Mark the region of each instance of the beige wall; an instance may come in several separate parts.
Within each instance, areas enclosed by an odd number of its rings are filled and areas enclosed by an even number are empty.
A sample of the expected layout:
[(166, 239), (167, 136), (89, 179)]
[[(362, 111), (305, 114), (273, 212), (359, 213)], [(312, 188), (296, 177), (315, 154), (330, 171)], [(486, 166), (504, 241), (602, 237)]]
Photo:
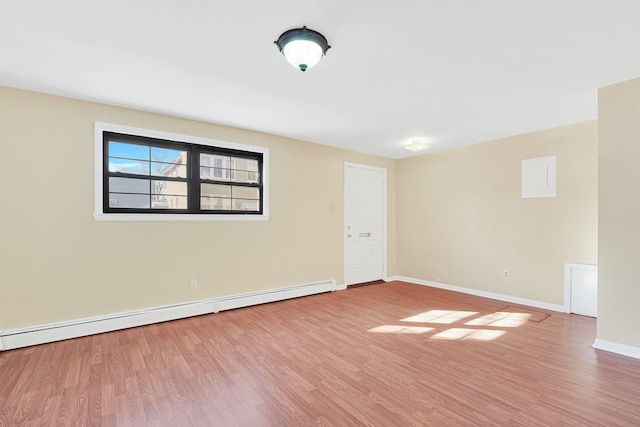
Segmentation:
[[(343, 280), (343, 165), (345, 161), (384, 167), (388, 169), (388, 275), (395, 275), (395, 162), (391, 160), (254, 132), (8, 88), (0, 86), (0, 145), (2, 152), (0, 210), (0, 330), (163, 305), (330, 279)], [(271, 219), (265, 222), (96, 222), (93, 218), (94, 121), (105, 122), (268, 147), (270, 151)], [(189, 281), (198, 278), (199, 289), (191, 290)], [(331, 203), (337, 207), (334, 213), (329, 210)]]
[(599, 89), (599, 270), (598, 339), (640, 348), (640, 165), (640, 78)]
[[(0, 87), (0, 143), (5, 161), (0, 170), (2, 187), (0, 233), (0, 330), (330, 279), (343, 280), (343, 165), (345, 161), (384, 167), (388, 169), (388, 275), (399, 275), (556, 304), (563, 304), (563, 262), (597, 264), (597, 123), (593, 121), (397, 161), (249, 131), (8, 88)], [(271, 160), (271, 219), (265, 222), (96, 222), (93, 218), (93, 121), (106, 122), (269, 147)], [(522, 159), (557, 154), (558, 197), (546, 199), (520, 199), (520, 168)], [(190, 290), (190, 279), (198, 278), (200, 289)], [(601, 288), (600, 314), (607, 317)], [(503, 280), (501, 271), (509, 269), (511, 277)], [(603, 339), (617, 340), (609, 331)]]
[[(589, 122), (542, 131), (402, 160), (397, 163), (397, 247), (398, 273), (404, 276), (559, 305), (563, 305), (563, 262), (597, 264), (597, 122)], [(526, 158), (557, 155), (557, 198), (521, 199), (521, 161)], [(504, 269), (510, 272), (510, 279), (502, 279)]]

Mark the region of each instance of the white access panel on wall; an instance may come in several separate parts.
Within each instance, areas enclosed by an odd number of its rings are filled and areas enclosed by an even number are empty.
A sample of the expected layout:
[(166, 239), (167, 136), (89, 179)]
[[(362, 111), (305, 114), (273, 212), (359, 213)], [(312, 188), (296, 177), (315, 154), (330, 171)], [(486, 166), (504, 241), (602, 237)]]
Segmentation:
[(521, 195), (522, 198), (531, 198), (556, 197), (556, 156), (543, 157), (527, 159), (522, 160)]

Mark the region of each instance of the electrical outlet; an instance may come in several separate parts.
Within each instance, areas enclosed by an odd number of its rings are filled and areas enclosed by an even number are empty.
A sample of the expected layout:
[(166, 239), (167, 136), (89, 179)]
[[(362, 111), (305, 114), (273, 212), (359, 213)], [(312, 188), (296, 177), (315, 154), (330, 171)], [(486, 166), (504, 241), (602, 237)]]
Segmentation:
[(508, 270), (504, 270), (503, 273), (503, 277), (504, 279), (508, 279), (509, 277), (509, 272)]
[(194, 290), (198, 288), (198, 280), (196, 279), (191, 279), (190, 285), (191, 283), (191, 289), (195, 289)]

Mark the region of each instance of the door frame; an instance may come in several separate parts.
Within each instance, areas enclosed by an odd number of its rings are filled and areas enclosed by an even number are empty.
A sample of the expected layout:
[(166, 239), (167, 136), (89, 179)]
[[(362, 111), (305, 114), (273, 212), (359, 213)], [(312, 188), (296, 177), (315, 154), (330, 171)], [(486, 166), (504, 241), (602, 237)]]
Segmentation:
[(353, 283), (347, 283), (347, 264), (346, 260), (347, 250), (347, 229), (346, 207), (348, 202), (347, 197), (347, 168), (353, 168), (381, 172), (382, 174), (382, 237), (382, 280), (388, 281), (387, 258), (387, 207), (387, 169), (385, 168), (349, 162), (344, 162), (343, 181), (343, 196), (344, 200), (343, 209), (343, 280), (345, 287)]

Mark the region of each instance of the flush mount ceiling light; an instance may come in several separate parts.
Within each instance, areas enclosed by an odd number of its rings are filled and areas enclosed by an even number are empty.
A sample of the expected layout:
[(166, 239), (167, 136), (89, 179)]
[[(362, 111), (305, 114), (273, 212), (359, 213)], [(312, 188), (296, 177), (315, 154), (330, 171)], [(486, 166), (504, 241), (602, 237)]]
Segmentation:
[(304, 27), (289, 30), (285, 32), (274, 42), (290, 64), (304, 72), (317, 64), (330, 47), (325, 37), (321, 33)]
[(420, 140), (413, 140), (411, 143), (403, 145), (402, 147), (406, 149), (414, 152), (418, 152), (426, 150), (430, 148), (431, 146), (424, 141)]

